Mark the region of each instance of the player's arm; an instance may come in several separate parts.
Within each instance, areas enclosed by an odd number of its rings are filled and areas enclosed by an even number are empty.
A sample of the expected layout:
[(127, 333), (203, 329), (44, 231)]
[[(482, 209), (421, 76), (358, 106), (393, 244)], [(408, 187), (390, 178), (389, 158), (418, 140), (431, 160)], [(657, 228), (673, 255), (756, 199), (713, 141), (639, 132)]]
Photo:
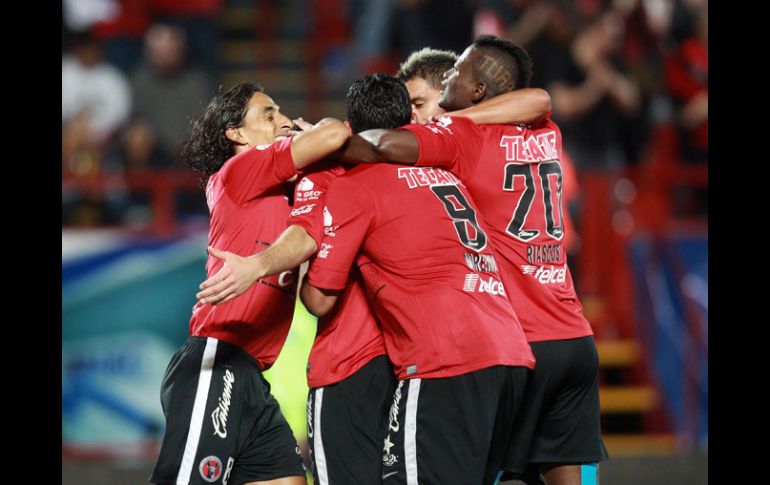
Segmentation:
[(344, 160), (353, 163), (366, 163), (389, 162), (412, 165), (444, 167), (462, 178), (472, 174), (483, 146), (481, 130), (476, 124), (466, 117), (443, 117), (438, 122), (425, 125), (408, 124), (397, 130), (368, 130), (351, 137), (350, 141), (343, 149)]
[(351, 135), (350, 128), (341, 121), (334, 118), (324, 118), (311, 128), (306, 131), (303, 131), (292, 137), (291, 144), (291, 153), (295, 168), (300, 169), (327, 156), (340, 148)]
[(308, 234), (304, 228), (298, 225), (290, 225), (272, 245), (263, 251), (247, 257), (210, 247), (209, 254), (224, 261), (222, 268), (214, 275), (200, 285), (201, 291), (195, 295), (202, 303), (217, 304), (226, 302), (242, 294), (259, 279), (268, 276), (277, 274), (294, 268), (308, 259), (318, 249), (315, 239)]
[(309, 283), (306, 275), (303, 281), (300, 291), (300, 297), (302, 302), (310, 313), (317, 317), (321, 317), (328, 313), (335, 305), (340, 293), (340, 290), (328, 290), (318, 288)]
[(209, 254), (225, 261), (221, 269), (200, 285), (201, 291), (196, 295), (200, 302), (214, 304), (223, 303), (242, 294), (258, 279), (292, 269), (308, 259), (316, 250), (324, 235), (323, 218), (322, 210), (328, 188), (332, 180), (345, 171), (342, 167), (321, 162), (305, 172), (300, 182), (295, 185), (294, 198), (295, 203), (288, 222), (288, 227), (269, 248), (263, 251), (248, 257), (244, 257), (210, 247)]
[(285, 139), (280, 139), (269, 145), (262, 145), (240, 152), (227, 161), (220, 171), (219, 176), (226, 191), (232, 201), (241, 206), (260, 196), (277, 185), (282, 184), (297, 175), (297, 170), (323, 158), (340, 148), (350, 136), (350, 129), (342, 122), (332, 118), (325, 118), (314, 126), (296, 119), (294, 123), (307, 130)]
[(348, 142), (337, 155), (338, 160), (351, 163), (375, 163), (388, 162), (413, 165), (417, 162), (419, 154), (419, 147), (416, 136), (409, 131), (398, 130), (374, 129), (364, 131), (351, 137)]
[(442, 116), (464, 116), (469, 118), (477, 124), (531, 124), (543, 120), (551, 110), (551, 98), (547, 91), (537, 88), (525, 88), (502, 94), (484, 101), (477, 105), (464, 109), (447, 113)]

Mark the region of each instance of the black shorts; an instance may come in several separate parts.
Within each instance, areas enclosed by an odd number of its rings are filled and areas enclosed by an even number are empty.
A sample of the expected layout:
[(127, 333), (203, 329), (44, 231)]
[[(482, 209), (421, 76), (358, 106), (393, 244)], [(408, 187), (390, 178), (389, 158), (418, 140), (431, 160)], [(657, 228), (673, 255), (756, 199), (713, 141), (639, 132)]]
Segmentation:
[(379, 485), (382, 481), (382, 449), (388, 413), (396, 384), (394, 372), (387, 356), (383, 355), (374, 358), (349, 377), (335, 384), (309, 390), (307, 407), (308, 417), (308, 441), (315, 485)]
[(213, 338), (190, 337), (173, 357), (166, 371), (161, 390), (161, 401), (166, 421), (165, 434), (158, 461), (149, 481), (158, 484), (175, 484), (179, 483), (237, 485), (253, 481), (269, 480), (289, 476), (305, 476), (304, 469), (295, 439), (255, 360), (237, 346)]
[(608, 455), (601, 437), (598, 376), (598, 356), (593, 336), (574, 339), (532, 342), (531, 347), (536, 359), (535, 369), (530, 373), (522, 405), (517, 416), (513, 439), (504, 464), (504, 478), (514, 478), (520, 476), (528, 463), (536, 464), (543, 463), (580, 464), (596, 463), (607, 459)]
[(511, 438), (515, 416), (523, 396), (528, 369), (524, 367), (496, 366), (448, 378), (399, 380), (393, 399), (383, 451), (382, 479), (384, 484), (425, 485), (492, 485), (497, 477), (505, 456), (506, 447)]

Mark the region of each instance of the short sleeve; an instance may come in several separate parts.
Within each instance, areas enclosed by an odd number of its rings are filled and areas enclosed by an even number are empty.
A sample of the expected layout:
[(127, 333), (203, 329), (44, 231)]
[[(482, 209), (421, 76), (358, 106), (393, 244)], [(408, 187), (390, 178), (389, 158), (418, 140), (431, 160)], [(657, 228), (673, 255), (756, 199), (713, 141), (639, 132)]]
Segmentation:
[(242, 205), (280, 184), (285, 182), (297, 173), (291, 153), (291, 138), (286, 138), (269, 145), (260, 145), (244, 151), (230, 158), (220, 170), (220, 178), (226, 194), (237, 204)]
[(416, 166), (436, 166), (446, 168), (462, 179), (469, 176), (473, 173), (483, 147), (483, 138), (479, 127), (468, 118), (464, 117), (442, 117), (438, 122), (425, 125), (408, 125), (401, 128), (412, 132), (417, 139), (419, 148), (419, 155)]

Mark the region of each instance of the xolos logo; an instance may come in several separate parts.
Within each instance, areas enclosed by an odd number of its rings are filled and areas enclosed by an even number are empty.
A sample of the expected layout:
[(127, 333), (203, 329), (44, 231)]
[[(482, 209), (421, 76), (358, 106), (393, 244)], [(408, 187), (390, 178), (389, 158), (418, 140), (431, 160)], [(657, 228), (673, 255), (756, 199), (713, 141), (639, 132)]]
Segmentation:
[(205, 458), (199, 463), (199, 472), (202, 478), (207, 482), (212, 483), (219, 479), (223, 470), (222, 461), (217, 457), (212, 455)]

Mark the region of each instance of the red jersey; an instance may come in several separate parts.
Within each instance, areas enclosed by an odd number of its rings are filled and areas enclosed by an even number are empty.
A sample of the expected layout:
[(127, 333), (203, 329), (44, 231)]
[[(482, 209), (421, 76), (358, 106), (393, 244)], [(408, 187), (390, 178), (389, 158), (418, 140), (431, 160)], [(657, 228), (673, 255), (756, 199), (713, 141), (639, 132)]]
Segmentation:
[[(366, 298), (360, 274), (356, 269), (351, 275), (334, 309), (328, 314), (318, 319), (317, 333), (308, 359), (307, 378), (309, 388), (316, 388), (331, 385), (348, 377), (357, 371), (375, 357), (386, 354), (385, 345), (379, 325)], [(310, 171), (303, 173), (295, 187), (294, 209), (289, 220), (289, 225), (295, 224), (300, 226), (321, 246), (324, 235), (324, 206), (327, 190), (332, 180), (346, 171), (341, 165), (331, 165), (323, 163), (313, 165)]]
[(490, 228), (490, 235), (498, 255), (506, 291), (529, 341), (537, 341), (578, 338), (593, 334), (575, 291), (563, 245), (562, 174), (560, 161), (562, 146), (560, 129), (549, 119), (533, 127), (505, 125), (477, 125), (465, 117), (444, 117), (437, 123), (422, 126), (411, 125), (401, 128), (411, 130), (417, 138), (420, 152), (417, 166), (433, 165), (446, 167), (464, 181)]
[(381, 324), (387, 350), (399, 378), (431, 378), (450, 377), (497, 365), (534, 367), (533, 355), (505, 293), (483, 224), (478, 218), (471, 197), (455, 176), (441, 169), (406, 167), (388, 164), (375, 164), (357, 167), (332, 181), (326, 201), (325, 237), (308, 273), (309, 283), (319, 288), (338, 290), (345, 287), (351, 268), (359, 252), (372, 263), (358, 265), (366, 285), (368, 297)]
[[(206, 194), (210, 215), (209, 245), (244, 256), (266, 249), (285, 229), (290, 210), (287, 192), (292, 187), (284, 182), (297, 173), (291, 155), (289, 138), (270, 145), (262, 145), (240, 153), (229, 159), (208, 181)], [(194, 307), (190, 325), (190, 335), (212, 337), (237, 345), (254, 357), (264, 371), (274, 363), (287, 336), (292, 319), (296, 297), (297, 274), (295, 270), (259, 280), (240, 297), (215, 306), (198, 302)], [(221, 269), (223, 261), (209, 256), (206, 267), (208, 278)]]

